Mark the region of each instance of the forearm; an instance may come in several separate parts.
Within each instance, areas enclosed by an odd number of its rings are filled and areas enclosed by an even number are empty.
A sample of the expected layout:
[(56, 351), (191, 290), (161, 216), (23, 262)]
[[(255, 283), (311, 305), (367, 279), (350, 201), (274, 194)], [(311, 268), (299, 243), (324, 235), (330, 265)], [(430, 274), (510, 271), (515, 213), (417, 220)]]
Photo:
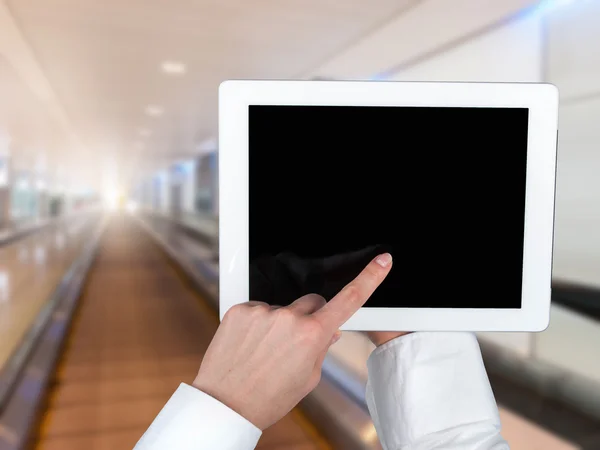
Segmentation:
[(508, 446), (500, 435), (500, 423), (498, 411), (482, 360), (479, 346), (474, 335), (469, 333), (436, 333), (425, 332), (410, 334), (393, 340), (377, 348), (368, 359), (369, 379), (367, 387), (367, 402), (381, 442), (385, 450), (478, 449), (508, 450)]

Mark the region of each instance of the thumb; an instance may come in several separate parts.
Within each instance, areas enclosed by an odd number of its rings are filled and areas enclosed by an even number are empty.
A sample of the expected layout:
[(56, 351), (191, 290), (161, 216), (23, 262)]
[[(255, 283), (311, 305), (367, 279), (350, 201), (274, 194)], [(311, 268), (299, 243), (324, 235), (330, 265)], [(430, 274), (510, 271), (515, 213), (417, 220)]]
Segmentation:
[(337, 330), (332, 337), (329, 345), (328, 348), (330, 347), (337, 342), (341, 338), (342, 334), (343, 333), (339, 330)]
[(337, 330), (332, 337), (329, 344), (327, 346), (318, 357), (315, 364), (315, 368), (319, 370), (320, 371), (323, 364), (325, 358), (330, 347), (337, 342), (338, 342), (342, 335), (342, 332), (339, 330)]
[(335, 343), (341, 338), (341, 331), (337, 330), (331, 338), (330, 342), (322, 351), (318, 356), (314, 366), (313, 372), (310, 384), (311, 390), (315, 388), (318, 384), (321, 378), (322, 366), (325, 358), (330, 347)]

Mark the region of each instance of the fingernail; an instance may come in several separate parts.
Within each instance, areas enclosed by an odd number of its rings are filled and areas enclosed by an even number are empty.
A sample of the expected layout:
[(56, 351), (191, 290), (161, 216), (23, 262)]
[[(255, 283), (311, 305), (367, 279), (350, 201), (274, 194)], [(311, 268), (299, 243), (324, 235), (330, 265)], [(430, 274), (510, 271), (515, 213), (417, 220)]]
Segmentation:
[(387, 253), (380, 255), (376, 258), (375, 262), (380, 265), (380, 266), (385, 268), (386, 267), (392, 262), (392, 258), (391, 254)]

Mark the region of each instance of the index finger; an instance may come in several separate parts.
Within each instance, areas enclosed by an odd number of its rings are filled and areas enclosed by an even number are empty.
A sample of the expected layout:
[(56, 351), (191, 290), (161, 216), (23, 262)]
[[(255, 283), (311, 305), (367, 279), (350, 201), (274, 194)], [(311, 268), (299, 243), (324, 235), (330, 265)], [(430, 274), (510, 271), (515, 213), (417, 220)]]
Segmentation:
[(368, 299), (382, 282), (391, 270), (392, 262), (392, 257), (388, 252), (378, 256), (369, 263), (354, 280), (347, 285), (333, 298), (324, 306), (313, 314), (322, 324), (325, 327), (332, 330), (336, 330), (364, 305)]

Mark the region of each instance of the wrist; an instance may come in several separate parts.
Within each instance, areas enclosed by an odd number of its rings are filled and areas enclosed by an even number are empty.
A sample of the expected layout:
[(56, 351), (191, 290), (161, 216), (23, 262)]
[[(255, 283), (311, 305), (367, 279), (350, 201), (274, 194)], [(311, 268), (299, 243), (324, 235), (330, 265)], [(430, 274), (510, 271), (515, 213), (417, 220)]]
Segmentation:
[(246, 394), (239, 392), (234, 392), (231, 390), (228, 392), (223, 392), (218, 388), (219, 384), (216, 384), (197, 376), (191, 385), (195, 388), (210, 396), (230, 409), (242, 417), (256, 427), (262, 431), (266, 428), (251, 412), (251, 409), (246, 406), (243, 399), (246, 398)]

